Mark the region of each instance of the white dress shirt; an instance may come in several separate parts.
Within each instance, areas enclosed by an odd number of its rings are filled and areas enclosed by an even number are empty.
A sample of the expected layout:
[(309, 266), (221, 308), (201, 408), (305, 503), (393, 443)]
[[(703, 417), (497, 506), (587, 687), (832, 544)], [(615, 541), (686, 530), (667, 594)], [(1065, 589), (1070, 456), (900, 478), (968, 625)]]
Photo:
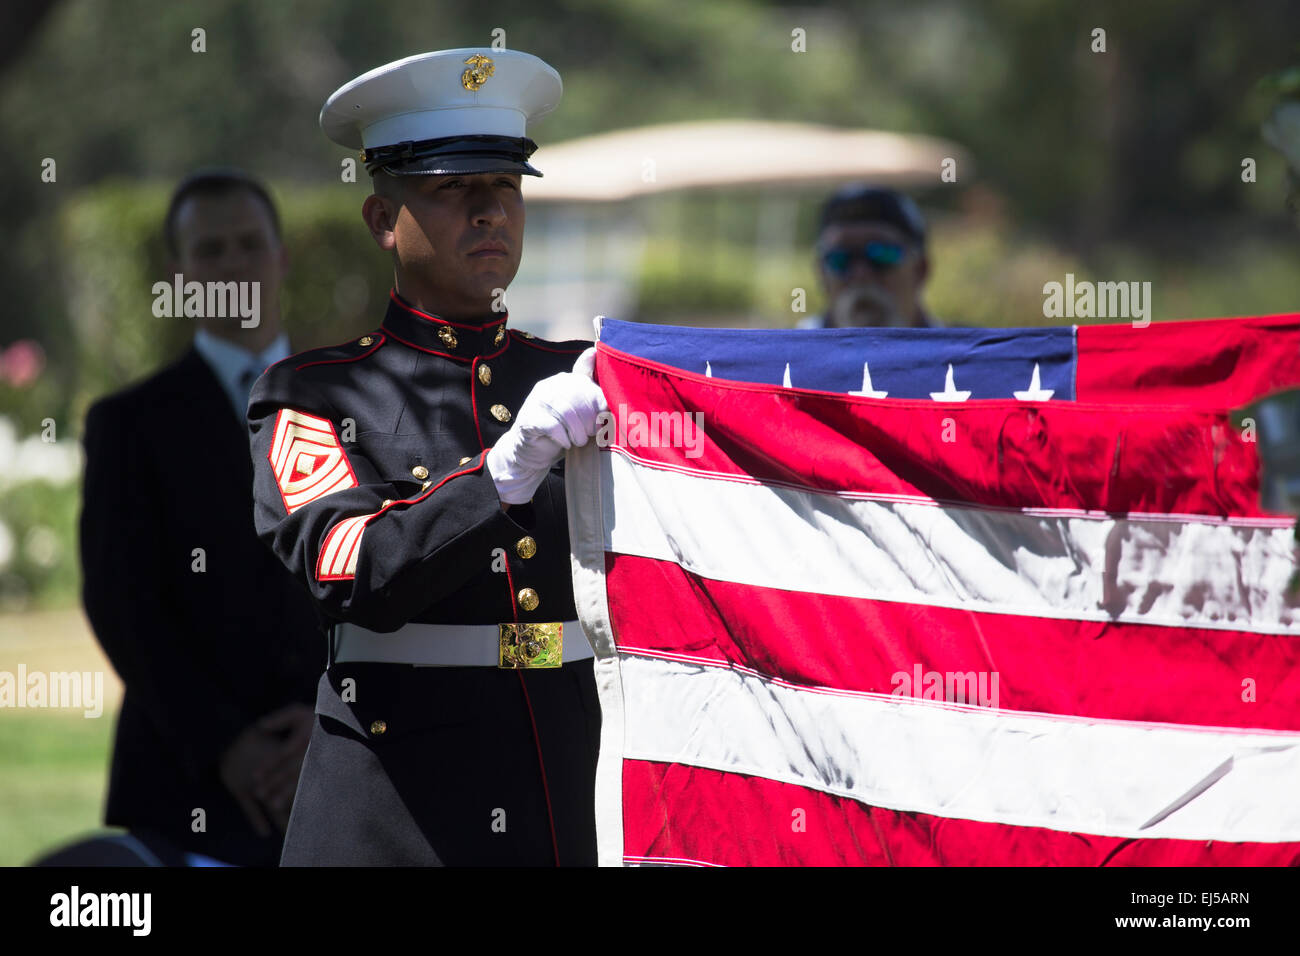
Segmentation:
[(211, 334), (206, 330), (200, 330), (195, 333), (194, 346), (211, 368), (227, 394), (241, 423), (245, 422), (249, 397), (253, 385), (267, 367), (291, 355), (286, 334), (282, 333), (262, 352), (254, 353)]

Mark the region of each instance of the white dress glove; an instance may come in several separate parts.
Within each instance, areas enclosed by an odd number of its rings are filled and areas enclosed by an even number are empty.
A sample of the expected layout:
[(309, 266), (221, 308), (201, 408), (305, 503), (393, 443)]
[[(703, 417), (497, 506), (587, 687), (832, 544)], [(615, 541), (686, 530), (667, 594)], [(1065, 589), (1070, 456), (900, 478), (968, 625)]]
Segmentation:
[(486, 466), (495, 483), (500, 500), (508, 505), (529, 502), (546, 475), (569, 447), (585, 445), (597, 432), (598, 414), (609, 410), (603, 393), (593, 380), (595, 349), (591, 347), (579, 356), (572, 372), (560, 373), (539, 381), (528, 396), (510, 428), (486, 455)]

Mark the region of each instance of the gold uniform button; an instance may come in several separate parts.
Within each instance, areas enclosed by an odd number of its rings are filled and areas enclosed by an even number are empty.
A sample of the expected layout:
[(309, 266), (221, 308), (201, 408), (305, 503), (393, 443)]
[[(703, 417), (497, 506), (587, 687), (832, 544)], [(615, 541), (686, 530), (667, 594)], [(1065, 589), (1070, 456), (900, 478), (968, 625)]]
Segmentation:
[(439, 328), (438, 335), (442, 342), (454, 349), (458, 345), (458, 340), (453, 330), (448, 327), (444, 326)]
[(540, 599), (537, 591), (531, 588), (524, 588), (518, 592), (517, 598), (520, 606), (524, 610), (530, 612), (535, 610), (540, 605)]
[(368, 346), (372, 344), (374, 340), (372, 336), (366, 335), (368, 336), (364, 336), (358, 340), (358, 344), (363, 347)]
[(494, 345), (500, 345), (504, 340), (506, 336), (506, 332), (504, 326), (498, 328), (494, 338)]
[(386, 721), (382, 720), (374, 720), (370, 726), (370, 731), (372, 735), (381, 735), (385, 733), (387, 729)]
[(508, 408), (503, 405), (497, 404), (490, 408), (491, 415), (500, 422), (505, 423), (511, 421), (512, 414)]
[(472, 459), (469, 455), (460, 459), (458, 465), (463, 466), (471, 461)]
[(492, 380), (492, 373), (490, 367), (485, 364), (480, 364), (477, 370), (477, 377), (480, 383), (485, 386), (490, 385)]
[(422, 486), (422, 490), (427, 490), (430, 486), (432, 482), (425, 480)]
[(382, 504), (382, 508), (387, 508), (393, 504), (393, 499), (385, 499)]
[(523, 559), (531, 559), (537, 552), (537, 544), (534, 538), (530, 536), (525, 536), (516, 542), (516, 551), (519, 557)]
[(417, 465), (411, 470), (412, 475), (418, 480), (423, 480), (428, 478), (429, 473), (427, 468), (422, 465)]

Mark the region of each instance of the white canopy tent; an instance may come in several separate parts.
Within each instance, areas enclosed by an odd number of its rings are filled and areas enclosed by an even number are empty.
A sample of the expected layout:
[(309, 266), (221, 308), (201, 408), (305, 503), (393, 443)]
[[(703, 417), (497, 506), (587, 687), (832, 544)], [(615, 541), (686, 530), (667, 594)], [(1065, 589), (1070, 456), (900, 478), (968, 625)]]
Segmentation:
[(657, 125), (596, 135), (540, 148), (536, 160), (545, 177), (527, 182), (527, 198), (534, 202), (614, 201), (673, 190), (745, 186), (777, 187), (867, 179), (887, 185), (906, 186), (938, 183), (942, 161), (950, 157), (963, 167), (966, 159), (954, 144), (930, 137), (799, 123), (740, 120), (725, 120)]
[(524, 192), (530, 210), (523, 266), (508, 295), (510, 309), (522, 325), (551, 338), (590, 337), (593, 314), (626, 315), (634, 308), (635, 279), (645, 238), (645, 211), (669, 193), (715, 194), (726, 190), (758, 193), (760, 206), (755, 244), (761, 250), (793, 250), (798, 204), (811, 187), (826, 192), (844, 182), (865, 181), (905, 188), (938, 186), (945, 159), (954, 161), (961, 180), (971, 173), (964, 150), (950, 142), (932, 137), (798, 123), (743, 120), (722, 120), (657, 125), (611, 132), (540, 147), (534, 158), (543, 178), (525, 177)]

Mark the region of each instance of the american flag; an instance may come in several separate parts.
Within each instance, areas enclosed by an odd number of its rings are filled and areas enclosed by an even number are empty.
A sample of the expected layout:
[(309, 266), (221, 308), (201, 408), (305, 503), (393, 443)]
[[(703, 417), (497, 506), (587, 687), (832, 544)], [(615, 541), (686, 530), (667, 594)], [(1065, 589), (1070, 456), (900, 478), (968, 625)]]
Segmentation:
[(1300, 316), (1053, 329), (744, 331), (671, 328), (603, 320), (596, 373), (613, 414), (595, 443), (569, 453), (567, 472), (575, 589), (582, 625), (594, 643), (604, 722), (596, 793), (601, 864), (790, 865), (1294, 864), (1300, 861), (1300, 601), (1287, 590), (1296, 566), (1292, 520), (1260, 509), (1258, 459), (1249, 423), (1234, 422), (1228, 410), (1300, 382)]

